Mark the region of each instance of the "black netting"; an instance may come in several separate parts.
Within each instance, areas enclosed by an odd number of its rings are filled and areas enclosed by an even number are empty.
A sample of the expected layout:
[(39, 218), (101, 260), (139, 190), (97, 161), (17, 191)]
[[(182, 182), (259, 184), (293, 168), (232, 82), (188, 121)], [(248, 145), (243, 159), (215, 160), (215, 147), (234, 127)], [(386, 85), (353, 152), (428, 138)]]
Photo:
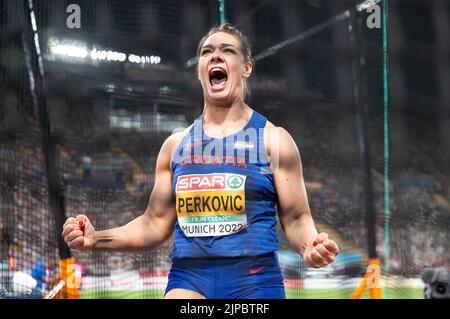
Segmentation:
[[(320, 270), (307, 269), (301, 257), (290, 249), (278, 223), (280, 245), (278, 255), (282, 269), (288, 298), (349, 298), (364, 276), (369, 260), (366, 215), (367, 185), (371, 184), (376, 250), (381, 262), (385, 297), (423, 298), (423, 282), (419, 279), (425, 267), (449, 267), (449, 112), (445, 81), (449, 79), (448, 39), (445, 28), (450, 22), (448, 1), (430, 1), (429, 5), (400, 1), (389, 7), (388, 39), (383, 36), (383, 28), (367, 28), (368, 12), (355, 10), (357, 1), (255, 1), (227, 0), (225, 4), (225, 16), (249, 37), (257, 61), (250, 81), (251, 97), (248, 104), (276, 125), (287, 129), (300, 149), (309, 204), (318, 230), (326, 232), (340, 245), (341, 252), (336, 263)], [(63, 207), (56, 211), (67, 217), (86, 214), (98, 230), (124, 225), (145, 211), (154, 182), (156, 158), (163, 142), (174, 130), (189, 126), (203, 110), (203, 97), (193, 61), (199, 40), (219, 19), (218, 1), (95, 1), (91, 0), (65, 1), (5, 1), (0, 2), (0, 232), (0, 297), (43, 297), (60, 279), (60, 226), (51, 209), (53, 187), (49, 193), (46, 170), (46, 139), (42, 108), (47, 107), (51, 139), (55, 144), (55, 153), (50, 164), (58, 173), (57, 188), (63, 199)], [(171, 263), (168, 255), (171, 241), (156, 250), (144, 253), (74, 252), (82, 298), (158, 298), (163, 296)], [(385, 125), (383, 40), (389, 42), (389, 132)], [(81, 28), (68, 28), (66, 7), (76, 3), (81, 11)], [(386, 221), (385, 173), (389, 175), (389, 217)], [(389, 134), (389, 172), (385, 170), (385, 137)], [(31, 22), (29, 2), (36, 20), (35, 31)], [(36, 53), (35, 33), (38, 37), (40, 52)], [(364, 160), (364, 146), (370, 155)]]

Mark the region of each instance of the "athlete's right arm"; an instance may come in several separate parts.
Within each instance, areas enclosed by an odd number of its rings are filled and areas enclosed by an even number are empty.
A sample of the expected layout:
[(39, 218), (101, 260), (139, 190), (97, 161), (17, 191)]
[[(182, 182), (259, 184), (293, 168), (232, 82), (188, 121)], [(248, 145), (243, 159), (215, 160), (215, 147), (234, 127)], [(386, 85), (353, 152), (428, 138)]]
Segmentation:
[[(70, 248), (82, 250), (138, 251), (156, 248), (169, 238), (173, 232), (176, 216), (175, 205), (172, 193), (172, 182), (171, 161), (173, 150), (177, 146), (180, 139), (180, 133), (176, 133), (169, 137), (164, 143), (158, 156), (156, 167), (154, 188), (151, 193), (148, 206), (145, 212), (140, 216), (121, 227), (96, 232), (87, 217), (83, 215), (79, 215), (75, 218), (69, 218), (64, 225), (62, 235)], [(79, 220), (83, 220), (85, 224), (83, 232), (79, 225)]]

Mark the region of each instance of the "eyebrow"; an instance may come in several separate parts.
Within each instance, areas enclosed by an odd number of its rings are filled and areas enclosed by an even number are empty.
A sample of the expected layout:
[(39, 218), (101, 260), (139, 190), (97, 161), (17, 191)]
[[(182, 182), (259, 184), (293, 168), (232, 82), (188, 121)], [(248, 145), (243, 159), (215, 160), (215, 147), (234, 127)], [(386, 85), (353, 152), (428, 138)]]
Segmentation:
[[(221, 49), (225, 47), (230, 46), (234, 48), (238, 49), (237, 47), (231, 44), (225, 43), (221, 43), (220, 47)], [(202, 46), (201, 50), (205, 49), (206, 48), (212, 49), (214, 47), (210, 44)]]

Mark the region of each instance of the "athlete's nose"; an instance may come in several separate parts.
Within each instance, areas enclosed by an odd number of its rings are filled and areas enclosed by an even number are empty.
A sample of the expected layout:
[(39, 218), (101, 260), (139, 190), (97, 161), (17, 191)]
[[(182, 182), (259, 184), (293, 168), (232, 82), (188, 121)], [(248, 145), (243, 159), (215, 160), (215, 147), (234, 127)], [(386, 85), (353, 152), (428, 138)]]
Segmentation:
[(212, 62), (223, 62), (223, 59), (219, 53), (215, 52), (212, 54), (211, 61)]

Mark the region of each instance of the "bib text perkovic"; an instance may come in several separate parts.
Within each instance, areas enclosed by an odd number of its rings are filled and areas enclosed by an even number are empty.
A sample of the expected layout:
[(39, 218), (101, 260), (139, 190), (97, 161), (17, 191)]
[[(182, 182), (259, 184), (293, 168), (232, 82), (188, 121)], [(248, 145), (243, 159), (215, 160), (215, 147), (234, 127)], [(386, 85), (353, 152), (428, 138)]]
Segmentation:
[(247, 219), (245, 205), (245, 185), (246, 175), (227, 173), (213, 173), (211, 174), (195, 174), (179, 176), (177, 179), (176, 190), (176, 207), (178, 222), (185, 235), (189, 237), (222, 236), (236, 233), (247, 227)]

